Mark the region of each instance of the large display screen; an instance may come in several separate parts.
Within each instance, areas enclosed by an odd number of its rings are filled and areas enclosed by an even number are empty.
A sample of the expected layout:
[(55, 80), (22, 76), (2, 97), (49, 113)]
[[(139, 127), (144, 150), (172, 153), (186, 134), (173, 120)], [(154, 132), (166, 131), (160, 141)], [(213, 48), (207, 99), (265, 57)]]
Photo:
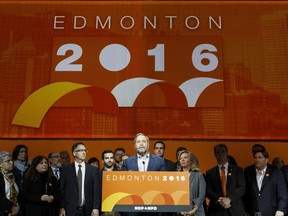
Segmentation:
[(187, 139), (233, 139), (237, 138), (282, 140), (288, 138), (287, 104), (288, 100), (288, 60), (288, 43), (287, 24), (288, 4), (284, 1), (218, 1), (66, 1), (0, 1), (1, 38), (0, 49), (0, 109), (1, 121), (0, 137), (8, 138), (130, 138), (140, 131), (152, 137)]

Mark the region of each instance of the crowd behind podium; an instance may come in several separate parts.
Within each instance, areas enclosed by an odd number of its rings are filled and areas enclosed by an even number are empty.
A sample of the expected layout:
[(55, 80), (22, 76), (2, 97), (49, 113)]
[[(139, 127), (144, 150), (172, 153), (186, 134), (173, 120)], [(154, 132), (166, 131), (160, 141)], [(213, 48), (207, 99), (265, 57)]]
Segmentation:
[[(215, 158), (206, 158), (215, 161), (215, 165), (202, 174), (197, 156), (190, 150), (184, 147), (179, 147), (176, 152), (176, 160), (172, 161), (165, 158), (166, 144), (161, 139), (150, 146), (149, 137), (142, 133), (135, 135), (134, 142), (135, 155), (128, 155), (121, 146), (113, 150), (109, 149), (104, 150), (100, 157), (94, 156), (90, 158), (86, 158), (88, 150), (83, 142), (73, 143), (70, 151), (64, 150), (60, 152), (52, 151), (46, 156), (42, 155), (29, 159), (27, 146), (23, 144), (16, 145), (12, 152), (0, 151), (0, 216), (97, 216), (101, 215), (112, 216), (178, 216), (182, 215), (209, 216), (282, 216), (287, 215), (288, 197), (287, 189), (288, 183), (288, 167), (280, 157), (276, 157), (269, 164), (269, 154), (262, 144), (254, 144), (249, 155), (251, 159), (251, 165), (247, 167), (240, 167), (228, 151), (228, 147), (223, 143), (216, 144), (213, 150)], [(137, 171), (141, 172), (162, 171), (189, 172), (190, 211), (176, 212), (102, 212), (101, 207), (102, 185), (103, 172), (111, 171)], [(100, 163), (104, 165), (100, 170)]]

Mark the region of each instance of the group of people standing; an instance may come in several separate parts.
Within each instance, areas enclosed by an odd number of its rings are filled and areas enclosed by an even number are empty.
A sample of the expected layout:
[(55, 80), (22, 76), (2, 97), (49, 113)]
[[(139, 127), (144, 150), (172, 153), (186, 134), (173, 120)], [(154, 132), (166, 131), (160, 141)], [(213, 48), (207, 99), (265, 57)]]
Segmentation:
[[(12, 154), (5, 151), (0, 152), (0, 216), (88, 216), (111, 215), (134, 216), (172, 216), (176, 215), (215, 216), (284, 216), (287, 211), (287, 182), (285, 178), (285, 174), (268, 163), (269, 155), (264, 146), (258, 144), (253, 146), (252, 151), (254, 163), (244, 169), (233, 163), (228, 156), (228, 147), (224, 144), (218, 144), (214, 146), (214, 153), (217, 164), (205, 173), (200, 172), (198, 158), (184, 147), (178, 148), (176, 153), (177, 161), (175, 162), (165, 159), (165, 143), (161, 141), (154, 142), (154, 154), (149, 153), (149, 137), (142, 133), (138, 133), (134, 139), (134, 148), (137, 154), (133, 156), (125, 154), (124, 148), (118, 148), (114, 151), (108, 149), (102, 152), (101, 158), (104, 167), (99, 170), (99, 159), (90, 157), (89, 163), (85, 163), (87, 152), (84, 142), (75, 142), (72, 147), (73, 163), (69, 163), (69, 155), (64, 156), (57, 152), (52, 152), (47, 156), (35, 156), (28, 167), (28, 148), (24, 145), (17, 145)], [(174, 171), (189, 172), (190, 211), (174, 213), (164, 212), (117, 212), (105, 213), (101, 211), (102, 177), (104, 171)]]

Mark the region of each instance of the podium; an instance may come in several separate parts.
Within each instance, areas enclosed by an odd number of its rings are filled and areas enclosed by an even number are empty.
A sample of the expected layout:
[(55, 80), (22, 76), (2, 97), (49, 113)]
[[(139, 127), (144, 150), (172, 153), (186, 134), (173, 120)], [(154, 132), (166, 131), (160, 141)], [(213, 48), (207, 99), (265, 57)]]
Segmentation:
[(120, 212), (173, 212), (190, 211), (189, 181), (189, 173), (183, 172), (150, 172), (128, 171), (112, 171), (110, 172), (103, 172), (102, 187), (102, 212), (109, 212), (115, 211)]

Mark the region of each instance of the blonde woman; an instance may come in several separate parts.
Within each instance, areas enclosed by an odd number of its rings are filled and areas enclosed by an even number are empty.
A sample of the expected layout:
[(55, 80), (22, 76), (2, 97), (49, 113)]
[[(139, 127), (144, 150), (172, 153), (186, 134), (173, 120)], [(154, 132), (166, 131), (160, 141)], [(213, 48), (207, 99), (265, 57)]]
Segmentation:
[(204, 177), (199, 171), (199, 165), (198, 160), (195, 155), (194, 155), (190, 152), (186, 150), (183, 150), (179, 155), (178, 159), (180, 167), (179, 167), (178, 171), (189, 172), (190, 174), (189, 178), (190, 188), (190, 201), (191, 211), (187, 212), (181, 212), (180, 215), (188, 216), (192, 215), (199, 216), (205, 216), (205, 213), (203, 205), (205, 198), (206, 189), (206, 185)]

